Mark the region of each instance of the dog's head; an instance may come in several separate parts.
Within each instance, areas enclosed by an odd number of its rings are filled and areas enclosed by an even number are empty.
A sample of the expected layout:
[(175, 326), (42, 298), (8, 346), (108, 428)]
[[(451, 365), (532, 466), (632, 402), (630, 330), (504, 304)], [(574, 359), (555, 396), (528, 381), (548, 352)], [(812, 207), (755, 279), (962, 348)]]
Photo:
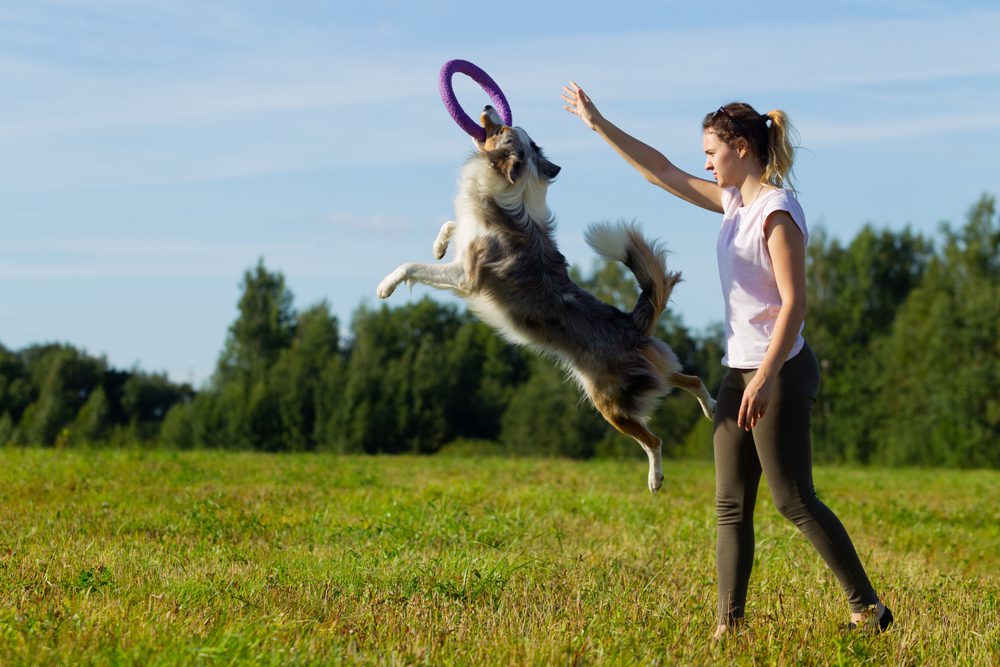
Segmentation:
[(486, 106), (482, 112), (480, 120), (486, 134), (485, 142), (477, 143), (478, 149), (487, 156), (493, 169), (505, 177), (510, 184), (516, 184), (526, 173), (548, 181), (554, 179), (561, 168), (545, 158), (540, 148), (523, 129), (507, 126), (503, 122), (498, 112), (491, 106)]

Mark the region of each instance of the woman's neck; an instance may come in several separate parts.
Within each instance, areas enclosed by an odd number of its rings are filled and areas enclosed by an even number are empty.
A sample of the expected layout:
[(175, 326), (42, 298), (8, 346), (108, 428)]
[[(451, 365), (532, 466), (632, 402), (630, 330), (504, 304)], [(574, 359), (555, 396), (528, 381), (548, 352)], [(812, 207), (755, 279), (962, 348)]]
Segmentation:
[(768, 186), (762, 182), (762, 173), (749, 173), (741, 185), (740, 190), (742, 201), (744, 206), (748, 206), (756, 201)]

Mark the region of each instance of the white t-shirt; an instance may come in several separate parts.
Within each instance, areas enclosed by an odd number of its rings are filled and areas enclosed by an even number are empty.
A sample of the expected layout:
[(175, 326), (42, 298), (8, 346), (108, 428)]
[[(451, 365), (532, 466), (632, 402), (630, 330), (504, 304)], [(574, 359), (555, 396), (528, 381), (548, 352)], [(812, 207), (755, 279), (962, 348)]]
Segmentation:
[[(808, 233), (803, 210), (792, 192), (781, 189), (769, 190), (760, 194), (750, 206), (744, 207), (739, 189), (734, 187), (722, 189), (723, 220), (717, 243), (717, 252), (720, 277), (725, 306), (726, 351), (722, 363), (730, 368), (755, 369), (762, 363), (769, 345), (781, 304), (781, 299), (766, 243), (764, 224), (770, 214), (776, 211), (786, 211), (802, 232), (807, 243)], [(804, 342), (800, 328), (796, 341), (788, 357), (790, 359), (802, 349)]]

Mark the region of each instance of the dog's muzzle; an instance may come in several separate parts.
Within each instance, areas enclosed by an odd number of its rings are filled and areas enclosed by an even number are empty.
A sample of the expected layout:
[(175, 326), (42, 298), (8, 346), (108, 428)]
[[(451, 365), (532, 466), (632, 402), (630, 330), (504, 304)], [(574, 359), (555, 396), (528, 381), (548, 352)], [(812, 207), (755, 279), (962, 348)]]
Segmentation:
[(484, 109), (481, 115), (480, 121), (486, 132), (486, 138), (493, 136), (503, 129), (504, 125), (503, 121), (498, 112), (492, 106), (487, 105)]

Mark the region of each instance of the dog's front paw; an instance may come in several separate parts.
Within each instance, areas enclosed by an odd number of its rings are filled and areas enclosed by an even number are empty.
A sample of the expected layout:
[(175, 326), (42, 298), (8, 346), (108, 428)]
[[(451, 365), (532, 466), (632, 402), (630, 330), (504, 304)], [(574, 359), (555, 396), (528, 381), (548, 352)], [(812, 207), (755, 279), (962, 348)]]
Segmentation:
[(439, 260), (443, 258), (447, 251), (450, 240), (454, 234), (456, 223), (453, 221), (446, 221), (442, 226), (433, 244), (433, 253), (435, 258)]
[(399, 284), (404, 279), (400, 269), (397, 269), (382, 280), (378, 286), (376, 291), (378, 298), (385, 299), (392, 295)]

